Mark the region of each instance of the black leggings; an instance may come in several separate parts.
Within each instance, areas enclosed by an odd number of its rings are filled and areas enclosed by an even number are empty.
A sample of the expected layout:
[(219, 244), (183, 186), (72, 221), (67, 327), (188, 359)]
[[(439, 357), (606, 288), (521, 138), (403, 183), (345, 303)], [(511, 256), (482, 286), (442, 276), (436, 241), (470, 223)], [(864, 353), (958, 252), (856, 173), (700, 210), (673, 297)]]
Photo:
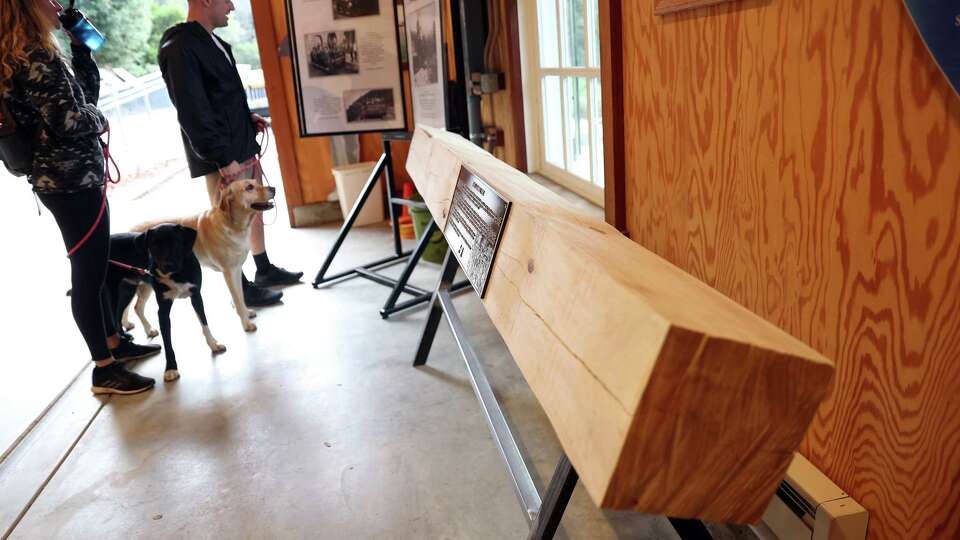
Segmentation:
[[(116, 325), (111, 311), (109, 294), (104, 285), (109, 257), (110, 239), (109, 208), (106, 208), (102, 219), (93, 233), (82, 247), (70, 258), (72, 289), (71, 300), (74, 319), (89, 349), (93, 360), (103, 360), (112, 357), (105, 338), (116, 333)], [(86, 234), (94, 224), (102, 204), (103, 192), (101, 188), (91, 188), (80, 192), (63, 194), (39, 194), (40, 200), (53, 215), (59, 227), (67, 250), (72, 249)]]

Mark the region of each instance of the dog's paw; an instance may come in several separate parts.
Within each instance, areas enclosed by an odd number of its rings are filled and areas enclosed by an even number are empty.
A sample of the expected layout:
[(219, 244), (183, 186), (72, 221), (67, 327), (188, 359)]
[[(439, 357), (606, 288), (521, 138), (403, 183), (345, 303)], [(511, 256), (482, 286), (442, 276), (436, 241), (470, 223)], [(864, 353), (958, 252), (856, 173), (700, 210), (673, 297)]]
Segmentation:
[(257, 330), (257, 326), (253, 323), (248, 321), (243, 323), (243, 327), (246, 332), (254, 332)]
[(128, 332), (134, 329), (135, 329), (136, 325), (134, 323), (130, 322), (124, 322), (122, 325), (123, 329)]
[(167, 370), (164, 374), (164, 380), (168, 382), (174, 381), (180, 378), (180, 373), (176, 370)]
[(248, 318), (256, 318), (257, 314), (257, 312), (252, 310), (248, 310), (247, 312)]
[(223, 345), (219, 343), (214, 343), (210, 345), (211, 350), (213, 354), (220, 354), (226, 352), (227, 348)]
[(147, 337), (151, 339), (156, 337), (159, 336), (159, 332), (155, 329), (151, 328), (146, 331), (146, 333)]

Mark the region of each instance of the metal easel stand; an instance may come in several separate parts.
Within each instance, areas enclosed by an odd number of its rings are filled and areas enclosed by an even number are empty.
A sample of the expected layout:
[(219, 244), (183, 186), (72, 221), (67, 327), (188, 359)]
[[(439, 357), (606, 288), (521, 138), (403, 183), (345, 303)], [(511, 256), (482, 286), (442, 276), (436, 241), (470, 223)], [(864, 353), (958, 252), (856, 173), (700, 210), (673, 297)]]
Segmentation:
[[(407, 284), (410, 272), (405, 272), (405, 279), (397, 280), (375, 271), (398, 264), (409, 258), (411, 253), (402, 250), (399, 228), (397, 206), (419, 206), (424, 204), (394, 196), (391, 141), (400, 140), (409, 140), (413, 135), (404, 131), (383, 133), (383, 152), (343, 225), (341, 227), (337, 237), (321, 268), (313, 281), (313, 288), (317, 288), (357, 277), (361, 277), (396, 290), (397, 297), (402, 292), (421, 298), (421, 302), (426, 302), (431, 294), (424, 289)], [(370, 195), (376, 187), (381, 176), (385, 181), (389, 204), (389, 215), (393, 239), (394, 254), (390, 256), (330, 276), (326, 274)]]
[[(408, 132), (383, 133), (383, 152), (347, 218), (342, 226), (334, 243), (312, 284), (315, 289), (357, 277), (361, 277), (391, 288), (391, 292), (380, 313), (385, 320), (391, 315), (427, 302), (431, 297), (431, 292), (409, 284), (408, 281), (427, 246), (430, 237), (438, 228), (432, 218), (426, 231), (413, 252), (402, 250), (399, 228), (397, 206), (427, 209), (425, 203), (394, 196), (391, 141), (400, 140), (409, 140), (413, 135)], [(370, 195), (376, 187), (381, 176), (385, 181), (389, 204), (388, 205), (394, 248), (393, 255), (330, 276), (326, 274)], [(375, 271), (404, 262), (408, 262), (398, 280)], [(466, 280), (455, 285), (454, 290), (462, 290), (470, 285)], [(414, 297), (398, 304), (402, 292)]]
[[(430, 304), (430, 310), (413, 363), (415, 367), (424, 365), (430, 352), (441, 318), (445, 315), (456, 344), (465, 363), (472, 387), (481, 405), (493, 438), (509, 472), (515, 492), (523, 509), (530, 527), (529, 540), (552, 539), (559, 527), (561, 519), (579, 478), (578, 474), (565, 453), (561, 457), (542, 500), (529, 468), (494, 394), (478, 356), (469, 340), (462, 322), (452, 301), (453, 281), (458, 269), (457, 259), (449, 251), (444, 261), (440, 278)], [(678, 534), (683, 540), (712, 540), (712, 536), (700, 520), (668, 518)]]

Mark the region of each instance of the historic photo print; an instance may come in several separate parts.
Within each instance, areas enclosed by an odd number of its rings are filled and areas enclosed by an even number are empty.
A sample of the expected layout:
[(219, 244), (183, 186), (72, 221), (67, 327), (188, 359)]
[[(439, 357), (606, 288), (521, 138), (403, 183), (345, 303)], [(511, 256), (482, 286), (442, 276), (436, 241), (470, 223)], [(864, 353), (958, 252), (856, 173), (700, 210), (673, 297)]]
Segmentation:
[(339, 19), (361, 17), (376, 15), (380, 14), (379, 4), (379, 0), (332, 0), (334, 19)]
[(409, 27), (410, 42), (409, 46), (411, 67), (413, 74), (413, 84), (417, 86), (423, 86), (437, 83), (439, 75), (438, 71), (436, 19), (436, 6), (429, 3), (418, 10), (408, 15), (407, 20)]
[(359, 73), (358, 50), (355, 31), (350, 29), (345, 31), (331, 31), (307, 34), (305, 40), (308, 51), (309, 74), (310, 78)]
[(343, 101), (346, 108), (346, 118), (348, 123), (367, 121), (390, 121), (396, 118), (394, 91), (391, 87), (380, 89), (363, 89), (346, 91), (343, 95)]

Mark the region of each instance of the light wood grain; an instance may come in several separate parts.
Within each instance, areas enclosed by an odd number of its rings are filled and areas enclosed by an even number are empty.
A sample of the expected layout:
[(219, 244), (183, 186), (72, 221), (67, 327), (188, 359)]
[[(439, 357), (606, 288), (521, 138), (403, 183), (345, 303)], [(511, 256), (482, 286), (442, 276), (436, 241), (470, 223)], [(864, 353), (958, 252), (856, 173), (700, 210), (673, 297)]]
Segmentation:
[(513, 203), (492, 271), (484, 306), (545, 411), (593, 500), (603, 507), (724, 521), (749, 522), (758, 519), (776, 488), (826, 389), (833, 372), (832, 364), (815, 351), (654, 254), (633, 243), (607, 224), (579, 213), (558, 196), (457, 135), (430, 129), (417, 129), (406, 166), (440, 227), (445, 224), (460, 167), (467, 166)]
[(801, 447), (802, 453), (870, 512), (869, 537), (877, 540), (960, 538), (960, 362), (960, 177), (960, 103), (929, 56), (901, 2), (883, 0), (837, 1), (744, 0), (662, 18), (652, 16), (652, 0), (624, 1), (624, 85), (628, 230), (636, 241), (808, 343), (837, 362), (837, 379)]

